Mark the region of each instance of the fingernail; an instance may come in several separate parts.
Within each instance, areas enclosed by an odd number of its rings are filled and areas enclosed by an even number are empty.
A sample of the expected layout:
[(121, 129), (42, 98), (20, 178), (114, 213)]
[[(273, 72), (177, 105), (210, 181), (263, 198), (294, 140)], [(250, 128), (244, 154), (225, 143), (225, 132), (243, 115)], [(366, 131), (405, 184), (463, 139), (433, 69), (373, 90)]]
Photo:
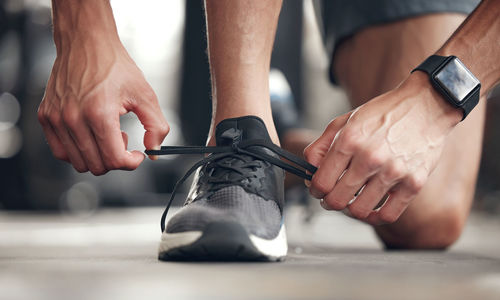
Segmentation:
[(305, 186), (309, 188), (310, 186), (311, 188), (311, 182), (308, 180), (304, 180), (304, 182)]
[(331, 210), (331, 209), (328, 204), (323, 200), (325, 199), (320, 199), (320, 204), (323, 209), (327, 210)]
[(324, 197), (324, 195), (313, 187), (311, 187), (310, 190), (310, 194), (314, 197), (318, 199), (320, 199)]
[[(148, 156), (150, 160), (154, 160), (152, 161), (158, 160), (158, 156), (156, 155), (150, 155)], [(154, 146), (156, 147), (152, 147), (152, 150), (160, 150), (160, 146)]]
[(143, 156), (143, 160), (146, 156), (146, 154), (142, 152), (138, 151), (132, 151), (134, 152), (127, 150), (126, 149), (126, 153), (130, 156), (133, 157), (135, 153), (141, 153)]
[(350, 217), (353, 217), (351, 213), (348, 208), (346, 208), (342, 210), (342, 214), (343, 212), (346, 216)]

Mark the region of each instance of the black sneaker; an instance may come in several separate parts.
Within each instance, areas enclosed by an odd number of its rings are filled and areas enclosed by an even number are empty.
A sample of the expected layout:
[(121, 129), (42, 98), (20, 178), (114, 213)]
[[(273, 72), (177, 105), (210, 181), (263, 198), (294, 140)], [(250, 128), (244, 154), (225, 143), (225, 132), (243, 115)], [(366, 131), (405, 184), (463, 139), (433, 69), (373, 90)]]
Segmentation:
[(228, 119), (219, 123), (216, 129), (216, 147), (162, 147), (162, 150), (145, 152), (155, 155), (181, 153), (212, 153), (192, 167), (176, 186), (180, 184), (192, 173), (197, 170), (195, 178), (185, 204), (169, 221), (165, 229), (166, 215), (175, 193), (175, 189), (161, 220), (162, 235), (159, 250), (159, 260), (225, 260), (278, 261), (284, 258), (287, 252), (287, 243), (283, 216), (284, 196), (284, 169), (306, 178), (311, 178), (305, 172), (280, 160), (280, 156), (284, 157), (312, 173), (316, 171), (314, 167), (286, 152), (272, 143), (262, 119), (252, 116)]

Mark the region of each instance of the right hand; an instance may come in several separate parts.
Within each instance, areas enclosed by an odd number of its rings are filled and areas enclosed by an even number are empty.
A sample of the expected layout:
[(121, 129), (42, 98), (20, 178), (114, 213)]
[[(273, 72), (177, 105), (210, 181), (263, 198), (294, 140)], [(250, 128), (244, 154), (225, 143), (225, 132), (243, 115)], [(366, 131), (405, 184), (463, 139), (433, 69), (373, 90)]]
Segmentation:
[(91, 172), (95, 175), (101, 175), (115, 169), (134, 170), (141, 164), (145, 157), (141, 151), (127, 151), (128, 135), (120, 130), (120, 116), (129, 112), (135, 112), (145, 129), (144, 144), (147, 149), (158, 149), (170, 129), (161, 112), (157, 98), (151, 87), (146, 81), (142, 73), (128, 54), (118, 39), (97, 39), (72, 37), (68, 44), (63, 47), (59, 44), (57, 56), (47, 86), (44, 97), (39, 107), (38, 116), (49, 145), (55, 157), (68, 162), (79, 172)]

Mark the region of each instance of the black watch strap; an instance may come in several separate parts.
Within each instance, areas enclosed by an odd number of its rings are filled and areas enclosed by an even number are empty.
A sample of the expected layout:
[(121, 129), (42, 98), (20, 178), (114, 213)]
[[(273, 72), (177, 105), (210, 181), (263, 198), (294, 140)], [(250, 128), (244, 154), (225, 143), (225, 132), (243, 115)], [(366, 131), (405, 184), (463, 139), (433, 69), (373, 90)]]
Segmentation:
[(468, 101), (464, 102), (462, 106), (461, 107), (463, 110), (464, 114), (462, 119), (463, 121), (466, 117), (474, 108), (479, 102), (479, 96), (480, 94), (478, 90), (477, 93), (473, 94), (469, 99)]
[(414, 69), (413, 68), (412, 73), (417, 70), (419, 70), (425, 72), (430, 76), (431, 76), (434, 71), (438, 69), (441, 65), (445, 64), (450, 58), (454, 58), (453, 57), (447, 57), (436, 55), (432, 55), (427, 58), (427, 59)]
[(463, 102), (458, 105), (452, 100), (450, 100), (450, 96), (437, 84), (433, 77), (437, 71), (438, 71), (446, 64), (451, 60), (457, 58), (454, 56), (448, 56), (430, 55), (427, 59), (414, 69), (413, 68), (412, 73), (415, 71), (422, 71), (428, 74), (430, 78), (432, 84), (443, 96), (447, 101), (455, 107), (463, 109), (463, 121), (466, 117), (479, 102), (479, 89), (473, 92), (467, 100)]

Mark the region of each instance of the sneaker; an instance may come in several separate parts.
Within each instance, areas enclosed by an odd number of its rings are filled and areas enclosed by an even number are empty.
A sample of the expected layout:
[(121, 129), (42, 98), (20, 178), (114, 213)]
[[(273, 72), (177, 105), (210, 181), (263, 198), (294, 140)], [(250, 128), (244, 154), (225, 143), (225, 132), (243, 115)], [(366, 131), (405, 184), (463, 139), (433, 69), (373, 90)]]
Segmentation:
[(287, 243), (283, 216), (284, 198), (284, 169), (307, 178), (311, 177), (304, 171), (280, 160), (280, 156), (284, 157), (312, 173), (316, 171), (314, 167), (286, 152), (272, 143), (262, 120), (254, 116), (248, 116), (223, 120), (216, 128), (216, 147), (162, 147), (162, 150), (145, 152), (155, 155), (179, 153), (212, 153), (193, 166), (178, 183), (176, 188), (192, 173), (196, 171), (196, 175), (185, 203), (165, 226), (166, 215), (175, 193), (176, 187), (161, 219), (162, 234), (159, 250), (159, 260), (275, 261), (283, 260), (287, 253)]

